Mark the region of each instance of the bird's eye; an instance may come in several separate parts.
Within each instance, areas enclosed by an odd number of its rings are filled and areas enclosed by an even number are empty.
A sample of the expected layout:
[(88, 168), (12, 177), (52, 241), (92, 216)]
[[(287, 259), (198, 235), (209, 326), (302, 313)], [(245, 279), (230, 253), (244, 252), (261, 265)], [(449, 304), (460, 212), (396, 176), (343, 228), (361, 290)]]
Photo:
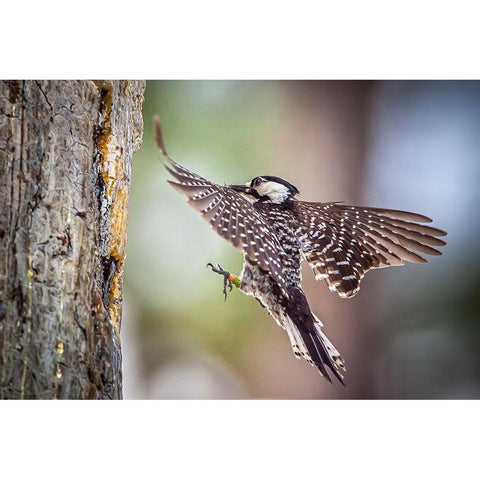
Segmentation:
[(257, 177), (251, 181), (253, 182), (251, 183), (252, 187), (256, 187), (261, 184), (261, 179), (258, 177)]

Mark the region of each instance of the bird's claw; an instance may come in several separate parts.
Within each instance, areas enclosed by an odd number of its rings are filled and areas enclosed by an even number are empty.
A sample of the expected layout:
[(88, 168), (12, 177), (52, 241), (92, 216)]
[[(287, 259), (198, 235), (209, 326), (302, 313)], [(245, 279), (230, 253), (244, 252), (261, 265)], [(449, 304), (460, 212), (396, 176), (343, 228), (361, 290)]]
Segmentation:
[(232, 291), (233, 286), (231, 280), (229, 279), (230, 275), (230, 272), (224, 270), (218, 263), (216, 267), (211, 263), (207, 263), (207, 267), (211, 267), (213, 272), (217, 273), (224, 276), (224, 281), (223, 292), (226, 302), (227, 296), (227, 286), (229, 289), (229, 291)]

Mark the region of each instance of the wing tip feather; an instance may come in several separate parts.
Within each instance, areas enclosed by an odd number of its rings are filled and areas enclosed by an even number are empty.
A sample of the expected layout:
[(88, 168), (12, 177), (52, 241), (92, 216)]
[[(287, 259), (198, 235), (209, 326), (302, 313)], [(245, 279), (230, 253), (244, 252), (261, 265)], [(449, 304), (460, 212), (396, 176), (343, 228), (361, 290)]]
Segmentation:
[(164, 155), (164, 156), (168, 158), (168, 154), (166, 150), (163, 138), (163, 136), (160, 118), (156, 113), (153, 118), (154, 131), (154, 135), (156, 143), (159, 148)]
[(184, 189), (182, 188), (183, 186), (181, 185), (183, 184), (177, 183), (171, 180), (167, 180), (167, 181), (175, 190), (184, 195), (186, 195), (186, 193)]

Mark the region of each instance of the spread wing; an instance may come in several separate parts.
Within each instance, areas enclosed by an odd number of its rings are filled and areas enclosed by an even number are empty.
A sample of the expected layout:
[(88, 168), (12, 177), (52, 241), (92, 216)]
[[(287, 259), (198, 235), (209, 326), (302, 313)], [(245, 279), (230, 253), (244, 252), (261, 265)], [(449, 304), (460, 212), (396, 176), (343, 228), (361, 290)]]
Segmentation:
[(220, 186), (205, 179), (167, 157), (171, 167), (165, 166), (177, 181), (168, 181), (175, 189), (186, 196), (190, 205), (197, 210), (218, 234), (227, 240), (236, 248), (246, 254), (251, 261), (259, 264), (261, 268), (268, 272), (279, 285), (284, 295), (288, 297), (285, 280), (282, 275), (282, 260), (285, 254), (275, 234), (268, 227), (249, 201), (236, 191), (226, 186)]
[(405, 261), (416, 263), (426, 263), (426, 260), (415, 252), (425, 253), (431, 255), (442, 255), (439, 251), (430, 246), (442, 246), (447, 243), (437, 237), (447, 235), (444, 231), (418, 223), (432, 222), (430, 218), (414, 213), (392, 210), (344, 205), (340, 203), (312, 203), (298, 201), (298, 214), (300, 226), (297, 232), (306, 259), (314, 273), (317, 280), (325, 279), (331, 291), (337, 292), (341, 297), (352, 297), (359, 291), (361, 279), (370, 269), (404, 265)]

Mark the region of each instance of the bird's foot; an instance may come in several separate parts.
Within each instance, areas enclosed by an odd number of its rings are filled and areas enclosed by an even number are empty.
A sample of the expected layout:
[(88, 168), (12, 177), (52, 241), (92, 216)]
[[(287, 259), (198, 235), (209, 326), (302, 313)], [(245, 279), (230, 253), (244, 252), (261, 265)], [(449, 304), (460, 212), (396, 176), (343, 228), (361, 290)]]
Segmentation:
[(229, 272), (224, 270), (218, 263), (216, 267), (212, 264), (208, 262), (207, 267), (211, 267), (213, 272), (217, 273), (224, 276), (224, 282), (223, 291), (226, 302), (227, 296), (227, 286), (229, 289), (229, 291), (232, 291), (233, 286), (232, 285), (232, 277), (235, 277)]

